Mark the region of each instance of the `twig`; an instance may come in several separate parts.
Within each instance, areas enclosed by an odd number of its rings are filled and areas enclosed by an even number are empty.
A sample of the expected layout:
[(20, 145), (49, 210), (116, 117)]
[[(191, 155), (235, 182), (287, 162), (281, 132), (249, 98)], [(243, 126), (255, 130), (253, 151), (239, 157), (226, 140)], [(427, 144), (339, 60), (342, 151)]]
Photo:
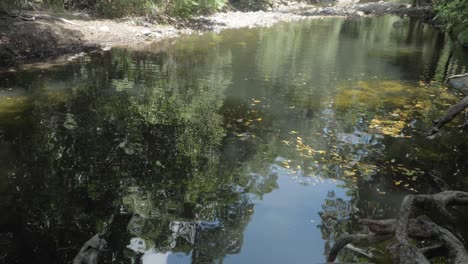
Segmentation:
[(62, 18), (60, 18), (60, 20), (66, 23), (80, 27), (82, 27), (82, 26), (69, 20)]

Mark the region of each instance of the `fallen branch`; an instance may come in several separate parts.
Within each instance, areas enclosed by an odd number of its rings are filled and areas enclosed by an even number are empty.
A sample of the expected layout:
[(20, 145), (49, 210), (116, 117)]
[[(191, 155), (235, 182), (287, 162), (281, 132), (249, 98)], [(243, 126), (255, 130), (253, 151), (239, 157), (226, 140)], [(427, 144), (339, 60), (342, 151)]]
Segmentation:
[(82, 26), (78, 24), (69, 20), (62, 18), (60, 18), (61, 21), (75, 26), (81, 27)]
[[(465, 97), (457, 103), (449, 108), (446, 114), (439, 119), (433, 122), (433, 126), (428, 133), (427, 138), (432, 140), (442, 127), (453, 120), (457, 116), (465, 109), (468, 108), (468, 74), (461, 74), (459, 75), (454, 75), (448, 78), (448, 85), (462, 93)], [(468, 121), (464, 121), (466, 122), (460, 127), (466, 131), (468, 128)]]
[(434, 121), (434, 125), (430, 131), (429, 130), (428, 136), (429, 138), (435, 134), (439, 132), (440, 128), (441, 128), (446, 124), (453, 120), (457, 115), (467, 108), (468, 108), (468, 96), (466, 96), (460, 101), (456, 104), (450, 107), (446, 114), (438, 120)]

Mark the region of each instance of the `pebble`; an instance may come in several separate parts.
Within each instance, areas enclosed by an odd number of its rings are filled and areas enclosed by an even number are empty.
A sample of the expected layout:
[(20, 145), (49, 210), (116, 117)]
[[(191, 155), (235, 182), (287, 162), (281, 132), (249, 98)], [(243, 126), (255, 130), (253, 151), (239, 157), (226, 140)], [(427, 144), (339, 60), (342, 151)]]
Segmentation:
[(102, 26), (98, 28), (100, 29), (99, 30), (103, 32), (110, 32), (110, 28), (107, 26)]

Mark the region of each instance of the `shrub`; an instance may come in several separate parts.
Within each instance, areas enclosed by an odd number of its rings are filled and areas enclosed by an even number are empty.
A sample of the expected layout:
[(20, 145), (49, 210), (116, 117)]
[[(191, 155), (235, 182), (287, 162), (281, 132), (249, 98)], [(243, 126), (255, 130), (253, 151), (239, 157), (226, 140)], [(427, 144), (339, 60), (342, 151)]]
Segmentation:
[(0, 0), (0, 7), (7, 10), (11, 9), (15, 9), (19, 10), (28, 9), (34, 4), (56, 9), (85, 9), (93, 11), (105, 17), (121, 17), (127, 15), (144, 15), (159, 12), (165, 13), (172, 16), (188, 17), (194, 15), (204, 14), (219, 11), (225, 4), (227, 0)]
[(218, 11), (226, 4), (226, 0), (173, 0), (167, 2), (162, 6), (166, 9), (166, 13), (173, 16), (187, 17), (189, 16), (210, 13)]
[(435, 9), (438, 14), (438, 18), (443, 24), (446, 29), (450, 31), (454, 29), (454, 27), (464, 28), (468, 28), (468, 1), (464, 0), (440, 0), (435, 3)]

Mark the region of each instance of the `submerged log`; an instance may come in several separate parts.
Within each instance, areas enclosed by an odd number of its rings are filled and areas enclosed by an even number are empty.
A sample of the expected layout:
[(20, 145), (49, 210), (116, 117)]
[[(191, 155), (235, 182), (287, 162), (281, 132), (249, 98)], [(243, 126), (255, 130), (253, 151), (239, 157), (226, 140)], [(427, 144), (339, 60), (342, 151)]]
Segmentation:
[[(369, 245), (391, 240), (390, 244), (386, 247), (393, 263), (400, 264), (413, 264), (430, 263), (429, 259), (436, 257), (447, 257), (451, 263), (457, 264), (468, 263), (468, 253), (464, 245), (464, 241), (459, 234), (451, 230), (450, 225), (454, 223), (454, 217), (450, 211), (452, 206), (468, 205), (468, 193), (457, 191), (447, 191), (432, 195), (409, 195), (405, 197), (401, 205), (399, 214), (397, 219), (374, 220), (370, 219), (363, 219), (359, 221), (360, 224), (367, 227), (370, 232), (366, 234), (362, 234), (346, 235), (337, 240), (329, 253), (327, 261), (334, 262), (339, 253), (347, 244), (354, 243), (366, 243)], [(430, 242), (434, 244), (426, 247), (418, 247), (416, 243), (412, 243), (412, 240)], [(441, 223), (437, 224), (426, 215), (436, 216)]]

